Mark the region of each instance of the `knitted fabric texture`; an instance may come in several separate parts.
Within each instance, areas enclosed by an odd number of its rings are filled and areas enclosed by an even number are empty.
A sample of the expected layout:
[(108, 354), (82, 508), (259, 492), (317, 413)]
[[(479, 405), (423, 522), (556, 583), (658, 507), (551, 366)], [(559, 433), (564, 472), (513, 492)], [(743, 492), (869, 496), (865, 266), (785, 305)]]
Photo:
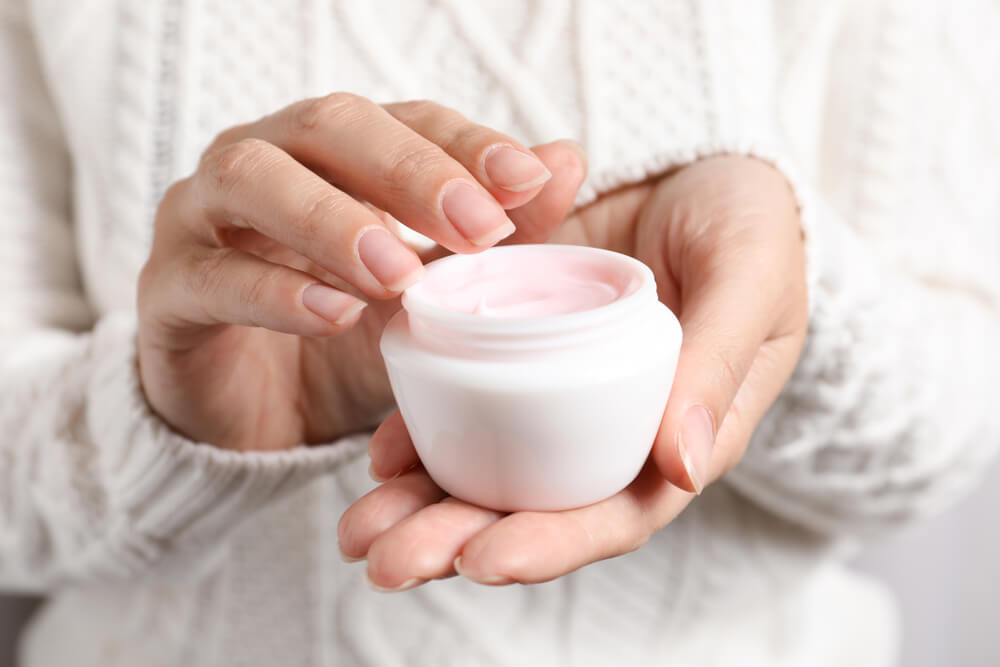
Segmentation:
[[(609, 3), (592, 0), (480, 2), (278, 0), (266, 3), (13, 0), (0, 7), (0, 566), (4, 587), (53, 594), (22, 645), (24, 665), (405, 665), (646, 664), (667, 659), (674, 665), (882, 665), (891, 663), (894, 615), (880, 590), (847, 575), (838, 564), (858, 538), (894, 529), (939, 510), (969, 487), (1000, 440), (1000, 418), (987, 382), (1000, 374), (1000, 132), (991, 111), (1000, 107), (1000, 15), (994, 3), (856, 3), (688, 0)], [(590, 155), (590, 173), (577, 205), (707, 155), (738, 152), (771, 161), (786, 173), (799, 197), (807, 236), (811, 318), (807, 345), (794, 376), (754, 436), (743, 462), (640, 550), (541, 586), (488, 589), (455, 578), (397, 596), (376, 596), (337, 554), (336, 522), (342, 509), (367, 489), (363, 437), (278, 453), (238, 454), (187, 441), (157, 419), (141, 394), (135, 363), (135, 283), (150, 246), (153, 212), (167, 185), (191, 172), (214, 134), (304, 97), (346, 90), (383, 102), (427, 97), (531, 144), (568, 136), (580, 140)]]

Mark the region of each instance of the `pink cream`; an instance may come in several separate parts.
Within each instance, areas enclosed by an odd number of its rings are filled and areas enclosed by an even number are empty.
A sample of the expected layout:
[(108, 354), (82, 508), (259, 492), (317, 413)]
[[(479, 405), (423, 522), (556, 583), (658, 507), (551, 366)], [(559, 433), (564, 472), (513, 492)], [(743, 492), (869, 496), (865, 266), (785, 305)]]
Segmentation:
[(620, 263), (604, 261), (605, 257), (569, 254), (553, 248), (551, 253), (543, 246), (537, 246), (533, 253), (487, 253), (452, 258), (444, 269), (429, 273), (420, 284), (420, 291), (427, 302), (445, 310), (494, 318), (533, 318), (560, 315), (590, 310), (613, 303), (637, 289), (638, 281), (633, 272), (624, 270)]

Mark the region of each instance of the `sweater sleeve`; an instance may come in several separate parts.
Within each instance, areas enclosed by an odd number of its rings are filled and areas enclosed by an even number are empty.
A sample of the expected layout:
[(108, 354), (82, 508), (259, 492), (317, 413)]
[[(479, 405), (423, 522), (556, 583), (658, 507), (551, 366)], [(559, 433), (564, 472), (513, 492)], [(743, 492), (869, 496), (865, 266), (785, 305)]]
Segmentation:
[(1000, 24), (1000, 12), (984, 8), (978, 13), (936, 2), (934, 12), (912, 12), (907, 3), (749, 3), (744, 7), (708, 0), (692, 5), (690, 55), (666, 40), (635, 43), (638, 62), (669, 63), (673, 72), (694, 72), (688, 77), (642, 77), (643, 68), (622, 66), (600, 82), (613, 90), (597, 98), (607, 106), (606, 141), (595, 148), (589, 187), (581, 191), (581, 205), (620, 185), (652, 178), (701, 158), (719, 154), (746, 154), (773, 164), (786, 175), (799, 200), (806, 239), (810, 317), (807, 342), (794, 375), (753, 436), (744, 459), (723, 481), (774, 513), (830, 535), (870, 536), (938, 512), (971, 487), (1000, 443), (1000, 411), (994, 406), (1000, 359), (1000, 199), (995, 192), (1000, 173), (1000, 141), (992, 103), (999, 51), (984, 48)]
[(11, 2), (0, 8), (0, 355), (0, 586), (14, 590), (43, 590), (67, 581), (130, 576), (208, 552), (233, 525), (259, 507), (330, 470), (364, 446), (363, 439), (281, 452), (240, 454), (185, 440), (172, 431), (149, 410), (138, 380), (135, 353), (135, 318), (131, 312), (94, 317), (79, 281), (71, 219), (71, 162), (23, 11)]
[[(938, 512), (972, 486), (1000, 443), (1000, 412), (994, 408), (990, 380), (1000, 375), (1000, 284), (970, 284), (961, 276), (940, 271), (931, 276), (897, 266), (818, 198), (802, 211), (808, 218), (814, 275), (809, 331), (801, 360), (787, 387), (756, 430), (743, 462), (726, 477), (728, 482), (766, 508), (820, 531), (858, 536), (873, 535)], [(998, 262), (1000, 249), (984, 243), (966, 258), (969, 263)], [(988, 221), (965, 220), (957, 227), (971, 230)], [(809, 200), (805, 185), (798, 192)]]
[[(821, 38), (795, 50), (799, 64), (813, 62), (831, 77), (817, 88), (817, 118), (796, 120), (784, 112), (784, 128), (818, 126), (829, 140), (816, 144), (817, 166), (809, 164), (793, 130), (785, 132), (785, 153), (802, 169), (785, 170), (798, 195), (809, 244), (811, 315), (806, 344), (799, 364), (785, 390), (757, 429), (742, 462), (726, 481), (773, 512), (829, 534), (872, 537), (940, 512), (976, 484), (1000, 444), (1000, 412), (994, 404), (1000, 369), (1000, 202), (995, 185), (1000, 176), (1000, 140), (991, 99), (1000, 50), (980, 48), (1000, 26), (1000, 12), (984, 6), (975, 12), (937, 2), (932, 13), (913, 12), (905, 2), (859, 8), (877, 18), (862, 23), (847, 15), (825, 48)], [(849, 54), (857, 41), (872, 41), (872, 61), (859, 69)], [(800, 110), (811, 106), (790, 104), (801, 85), (786, 82), (777, 109)], [(809, 13), (802, 11), (803, 26), (813, 26)]]

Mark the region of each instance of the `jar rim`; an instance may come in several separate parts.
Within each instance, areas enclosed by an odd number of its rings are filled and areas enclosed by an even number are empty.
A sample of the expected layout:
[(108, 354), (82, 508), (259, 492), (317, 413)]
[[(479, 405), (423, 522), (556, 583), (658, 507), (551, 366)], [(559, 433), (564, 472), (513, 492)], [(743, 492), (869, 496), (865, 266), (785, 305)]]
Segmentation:
[(534, 255), (542, 252), (587, 259), (598, 258), (601, 263), (613, 262), (616, 268), (631, 277), (623, 293), (613, 301), (591, 308), (561, 314), (501, 317), (487, 317), (444, 307), (426, 295), (425, 279), (405, 290), (402, 297), (402, 305), (409, 315), (437, 329), (456, 333), (481, 334), (493, 337), (517, 337), (566, 333), (622, 319), (643, 303), (656, 299), (655, 279), (651, 269), (639, 260), (617, 252), (584, 246), (557, 244), (531, 244), (494, 247), (476, 255), (452, 255), (435, 261), (427, 265), (428, 272), (448, 270), (456, 265), (475, 263), (484, 254), (498, 255), (505, 254)]

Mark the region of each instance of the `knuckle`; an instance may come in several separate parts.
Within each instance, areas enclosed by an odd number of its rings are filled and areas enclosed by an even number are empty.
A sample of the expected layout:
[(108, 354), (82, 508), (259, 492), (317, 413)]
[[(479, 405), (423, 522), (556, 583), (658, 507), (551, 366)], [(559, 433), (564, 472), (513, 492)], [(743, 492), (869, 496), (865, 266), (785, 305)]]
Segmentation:
[(383, 178), (390, 188), (397, 190), (408, 189), (413, 182), (423, 174), (430, 173), (445, 165), (446, 161), (440, 149), (432, 144), (425, 144), (420, 146), (408, 149), (390, 157), (387, 161)]
[(317, 196), (312, 202), (299, 221), (300, 233), (302, 237), (311, 240), (317, 240), (326, 236), (331, 228), (332, 222), (342, 214), (345, 204), (344, 199), (329, 191)]
[(246, 314), (248, 322), (254, 326), (261, 326), (263, 321), (263, 314), (267, 307), (268, 298), (279, 278), (280, 271), (278, 267), (264, 269), (257, 273), (242, 286), (239, 295), (240, 305)]
[(137, 309), (140, 313), (146, 310), (153, 302), (151, 295), (154, 294), (160, 282), (160, 271), (159, 262), (151, 255), (144, 264), (139, 273), (137, 280)]
[(406, 107), (411, 110), (411, 112), (418, 115), (437, 113), (447, 108), (429, 99), (417, 99), (405, 103)]
[(266, 141), (255, 138), (245, 138), (206, 153), (203, 163), (201, 173), (207, 180), (207, 185), (223, 192), (232, 191), (238, 183), (245, 179), (247, 172), (260, 167), (269, 160), (274, 153), (273, 147)]
[(420, 99), (407, 101), (393, 106), (393, 113), (398, 119), (407, 124), (420, 119), (438, 115), (451, 110), (427, 99)]
[(734, 395), (741, 385), (749, 369), (749, 364), (742, 360), (739, 351), (734, 348), (714, 350), (712, 360), (716, 369), (716, 375), (719, 385), (724, 388), (728, 395)]
[(189, 289), (197, 295), (199, 299), (206, 300), (214, 295), (221, 289), (224, 279), (224, 268), (232, 251), (227, 248), (210, 253), (203, 257), (189, 259), (186, 266), (181, 267), (182, 274), (186, 279)]
[(450, 153), (460, 150), (467, 153), (469, 147), (481, 144), (483, 148), (490, 144), (499, 142), (498, 135), (485, 127), (472, 122), (459, 112), (450, 108), (428, 100), (420, 100), (405, 103), (394, 109), (394, 114), (401, 122), (424, 133), (435, 143)]
[(441, 139), (440, 144), (448, 153), (467, 153), (475, 156), (477, 148), (481, 158), (488, 147), (503, 142), (502, 137), (483, 126), (470, 122), (463, 118), (459, 117), (443, 121), (440, 134)]
[(160, 201), (159, 210), (170, 209), (183, 197), (185, 190), (190, 186), (190, 178), (185, 178), (176, 181), (169, 185), (165, 191)]
[(154, 219), (154, 247), (158, 238), (162, 236), (167, 226), (175, 223), (178, 218), (177, 213), (183, 209), (183, 204), (191, 185), (191, 178), (185, 178), (176, 181), (167, 187), (157, 206)]
[(347, 92), (335, 92), (324, 96), (307, 100), (300, 104), (294, 114), (294, 121), (297, 129), (304, 131), (311, 131), (323, 124), (330, 122), (343, 122), (354, 119), (369, 112), (374, 105), (370, 100), (356, 94)]

